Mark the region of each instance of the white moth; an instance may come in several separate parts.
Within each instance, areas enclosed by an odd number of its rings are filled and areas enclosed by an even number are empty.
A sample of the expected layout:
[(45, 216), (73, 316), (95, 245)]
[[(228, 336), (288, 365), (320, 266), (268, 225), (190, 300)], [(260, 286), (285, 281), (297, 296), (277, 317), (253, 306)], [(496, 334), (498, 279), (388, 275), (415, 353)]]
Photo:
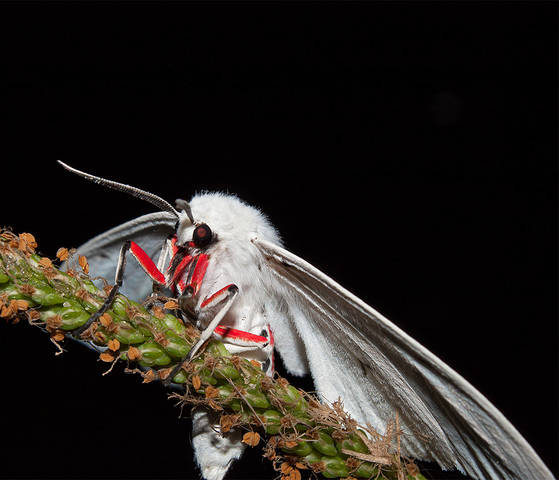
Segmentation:
[[(128, 240), (135, 242), (152, 258), (157, 259), (158, 270), (164, 273), (166, 285), (173, 287), (180, 302), (190, 307), (206, 336), (219, 335), (217, 325), (271, 340), (251, 342), (242, 337), (222, 338), (231, 350), (269, 364), (274, 346), (288, 371), (295, 376), (311, 373), (317, 392), (330, 402), (341, 396), (346, 410), (360, 423), (369, 423), (382, 434), (397, 411), (402, 430), (401, 449), (403, 455), (437, 463), (444, 469), (456, 468), (476, 479), (552, 480), (553, 476), (529, 444), (499, 411), (466, 380), (378, 312), (311, 265), (283, 248), (275, 229), (260, 211), (233, 196), (220, 193), (207, 193), (194, 196), (190, 202), (177, 201), (177, 210), (159, 197), (132, 187), (91, 176), (62, 164), (68, 170), (109, 187), (128, 192), (154, 204), (163, 211), (142, 216), (95, 237), (80, 248), (79, 253), (87, 256), (92, 272), (106, 278), (114, 276), (122, 245)], [(193, 413), (193, 445), (196, 460), (205, 480), (222, 480), (232, 462), (241, 456), (244, 446), (234, 433), (222, 436), (215, 432), (212, 420), (206, 411), (198, 410)], [(192, 249), (193, 255), (206, 254), (207, 264), (199, 290), (186, 302), (189, 269), (172, 279), (167, 268), (174, 258), (177, 245)], [(153, 281), (136, 262), (129, 261), (120, 291), (141, 300), (152, 293)], [(199, 233), (211, 235), (211, 242), (193, 242)], [(221, 295), (230, 284), (237, 287), (233, 294)], [(206, 231), (195, 231), (201, 225), (210, 228)]]

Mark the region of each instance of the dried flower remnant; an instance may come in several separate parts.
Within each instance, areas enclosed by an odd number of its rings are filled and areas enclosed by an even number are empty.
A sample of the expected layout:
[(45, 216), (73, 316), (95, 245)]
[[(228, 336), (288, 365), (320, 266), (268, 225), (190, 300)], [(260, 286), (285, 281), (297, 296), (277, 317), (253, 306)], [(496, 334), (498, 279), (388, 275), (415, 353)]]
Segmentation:
[(133, 346), (129, 346), (127, 353), (127, 356), (130, 361), (135, 361), (140, 360), (142, 356), (141, 351), (137, 348)]
[(39, 261), (39, 265), (46, 269), (51, 269), (53, 266), (52, 262), (49, 258), (45, 257), (42, 257)]
[(66, 261), (69, 257), (69, 252), (67, 248), (62, 247), (58, 249), (56, 253), (56, 257), (61, 261)]
[(80, 255), (78, 259), (78, 262), (83, 271), (86, 275), (89, 273), (89, 265), (85, 256), (81, 255)]
[(235, 415), (225, 414), (220, 417), (220, 429), (222, 433), (226, 433), (230, 431), (238, 422), (240, 418), (240, 415)]
[(250, 431), (252, 432), (248, 432), (243, 435), (242, 442), (248, 445), (253, 447), (258, 445), (260, 441), (260, 435), (256, 432)]
[(59, 314), (48, 317), (45, 322), (47, 331), (52, 332), (58, 329), (62, 326), (63, 322), (62, 318)]
[(201, 379), (198, 375), (194, 375), (192, 378), (192, 384), (195, 390), (200, 390), (201, 386)]
[(114, 352), (118, 351), (120, 348), (120, 343), (118, 339), (112, 339), (107, 342), (108, 349)]
[(219, 395), (219, 391), (218, 389), (213, 387), (210, 385), (208, 385), (205, 389), (205, 395), (206, 399), (213, 399), (218, 397)]
[(178, 305), (177, 301), (173, 300), (169, 300), (164, 304), (164, 308), (168, 310), (176, 310), (178, 309)]
[(113, 321), (111, 316), (109, 313), (105, 312), (106, 313), (103, 313), (99, 319), (100, 322), (102, 326), (106, 328), (110, 327)]
[(114, 358), (113, 354), (111, 353), (106, 352), (102, 352), (99, 356), (100, 359), (104, 362), (108, 363), (113, 362)]
[(34, 236), (29, 233), (21, 233), (18, 238), (18, 247), (22, 252), (27, 253), (33, 253), (37, 247), (37, 243)]

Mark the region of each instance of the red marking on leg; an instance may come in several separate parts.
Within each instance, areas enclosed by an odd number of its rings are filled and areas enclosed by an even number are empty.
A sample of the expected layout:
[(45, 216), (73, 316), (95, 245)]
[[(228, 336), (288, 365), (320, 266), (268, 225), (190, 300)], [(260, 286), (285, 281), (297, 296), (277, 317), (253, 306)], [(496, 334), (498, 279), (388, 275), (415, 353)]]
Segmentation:
[(219, 290), (210, 296), (205, 298), (203, 302), (201, 303), (200, 307), (203, 308), (210, 304), (215, 303), (216, 303), (222, 299), (227, 294), (229, 289), (232, 284), (231, 284)]
[(190, 263), (192, 260), (192, 256), (188, 255), (186, 255), (177, 266), (174, 271), (173, 276), (170, 282), (171, 287), (173, 287), (184, 273), (186, 268)]
[(177, 240), (177, 236), (175, 235), (173, 235), (171, 239), (172, 255), (174, 256), (178, 250), (178, 247), (176, 246)]
[(190, 281), (187, 286), (193, 287), (193, 295), (197, 294), (200, 288), (207, 268), (209, 263), (209, 256), (206, 254), (200, 254), (197, 258), (192, 275)]
[(165, 277), (159, 270), (153, 261), (139, 245), (132, 241), (130, 243), (130, 251), (147, 274), (156, 282), (162, 285), (165, 285)]
[(265, 337), (257, 335), (247, 332), (219, 325), (219, 326), (215, 328), (214, 332), (221, 337), (225, 339), (236, 339), (243, 340), (248, 342), (261, 343), (265, 343), (269, 341), (269, 339)]

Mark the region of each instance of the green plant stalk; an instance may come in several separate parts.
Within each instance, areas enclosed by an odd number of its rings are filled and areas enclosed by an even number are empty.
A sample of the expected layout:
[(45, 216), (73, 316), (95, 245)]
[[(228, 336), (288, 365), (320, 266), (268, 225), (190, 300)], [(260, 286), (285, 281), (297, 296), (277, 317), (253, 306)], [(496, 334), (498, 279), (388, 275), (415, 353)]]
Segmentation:
[[(171, 394), (183, 405), (203, 405), (214, 411), (224, 433), (232, 428), (261, 432), (268, 438), (264, 453), (282, 473), (284, 479), (294, 479), (293, 469), (309, 468), (327, 478), (353, 477), (358, 478), (375, 478), (379, 475), (389, 479), (398, 479), (398, 472), (410, 480), (425, 480), (413, 467), (405, 469), (398, 455), (391, 451), (382, 464), (364, 460), (372, 453), (364, 441), (364, 428), (350, 422), (337, 410), (321, 404), (312, 396), (292, 386), (284, 379), (267, 377), (259, 366), (246, 359), (231, 355), (221, 342), (211, 341), (197, 358), (183, 367), (172, 381), (185, 386), (185, 394)], [(35, 253), (33, 248), (9, 232), (4, 232), (0, 237), (0, 316), (12, 321), (24, 317), (32, 323), (45, 328), (57, 344), (72, 335), (72, 331), (84, 325), (91, 315), (104, 303), (107, 293), (96, 287), (87, 275), (76, 270), (61, 271)], [(119, 294), (105, 316), (82, 334), (80, 339), (89, 341), (101, 351), (100, 359), (112, 363), (123, 361), (143, 367), (130, 369), (141, 374), (145, 382), (165, 379), (197, 340), (199, 332), (160, 307), (150, 312), (140, 304)]]

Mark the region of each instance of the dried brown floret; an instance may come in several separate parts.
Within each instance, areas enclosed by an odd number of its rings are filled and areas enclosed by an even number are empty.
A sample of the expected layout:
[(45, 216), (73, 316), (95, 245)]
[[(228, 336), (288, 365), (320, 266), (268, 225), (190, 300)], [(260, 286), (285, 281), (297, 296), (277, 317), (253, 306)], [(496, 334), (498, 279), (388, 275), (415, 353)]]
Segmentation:
[(36, 291), (35, 287), (29, 284), (24, 284), (19, 286), (19, 288), (22, 294), (30, 296)]
[(164, 308), (168, 310), (175, 310), (179, 308), (177, 301), (173, 300), (169, 300), (164, 304)]
[(130, 346), (127, 351), (127, 356), (129, 360), (134, 361), (138, 360), (142, 357), (141, 351), (137, 348), (133, 346)]
[(112, 353), (106, 352), (102, 352), (99, 356), (99, 357), (103, 362), (107, 362), (108, 363), (113, 361), (114, 359), (114, 357)]
[(217, 398), (219, 394), (219, 390), (210, 385), (207, 385), (205, 389), (205, 395), (206, 399), (210, 399)]
[(43, 257), (39, 260), (39, 264), (42, 268), (47, 269), (51, 269), (53, 266), (52, 262), (49, 258), (45, 257)]
[(311, 470), (316, 473), (318, 473), (323, 472), (326, 468), (324, 462), (320, 461), (321, 462), (312, 463), (310, 466)]
[(28, 320), (31, 323), (33, 323), (40, 319), (40, 312), (36, 310), (28, 310), (26, 313)]
[(118, 351), (120, 348), (120, 344), (119, 340), (115, 338), (108, 341), (107, 345), (109, 349), (110, 350), (114, 352)]
[(242, 442), (250, 446), (255, 446), (259, 444), (260, 440), (260, 435), (256, 432), (250, 431), (252, 432), (248, 432), (243, 435)]
[(199, 376), (198, 375), (194, 375), (192, 378), (192, 384), (195, 390), (199, 390), (201, 387), (201, 380)]
[(218, 411), (223, 411), (223, 408), (219, 405), (212, 399), (209, 399), (208, 402), (208, 404), (213, 410)]
[(65, 339), (65, 335), (63, 331), (59, 330), (57, 330), (51, 333), (51, 339), (55, 340), (57, 342), (63, 341)]
[(33, 253), (37, 247), (37, 243), (34, 236), (29, 233), (21, 233), (19, 237), (17, 248), (25, 253)]
[(86, 275), (89, 273), (89, 265), (85, 256), (81, 255), (78, 258), (78, 262), (83, 271)]
[(69, 252), (67, 248), (62, 247), (58, 249), (56, 253), (56, 257), (61, 261), (64, 261), (68, 259), (69, 257)]
[(46, 322), (46, 327), (47, 331), (51, 332), (56, 330), (62, 325), (63, 321), (61, 316), (59, 315), (54, 315), (47, 318), (45, 324)]
[(142, 372), (143, 379), (143, 383), (149, 383), (155, 380), (156, 379), (156, 375), (154, 371), (150, 369), (146, 372)]
[(111, 325), (113, 321), (111, 316), (109, 313), (105, 312), (106, 313), (103, 313), (99, 319), (100, 322), (102, 326), (106, 328), (110, 326)]
[(237, 425), (241, 415), (237, 415), (233, 414), (231, 415), (222, 415), (220, 418), (220, 428), (222, 433), (226, 433), (230, 431), (233, 427)]

